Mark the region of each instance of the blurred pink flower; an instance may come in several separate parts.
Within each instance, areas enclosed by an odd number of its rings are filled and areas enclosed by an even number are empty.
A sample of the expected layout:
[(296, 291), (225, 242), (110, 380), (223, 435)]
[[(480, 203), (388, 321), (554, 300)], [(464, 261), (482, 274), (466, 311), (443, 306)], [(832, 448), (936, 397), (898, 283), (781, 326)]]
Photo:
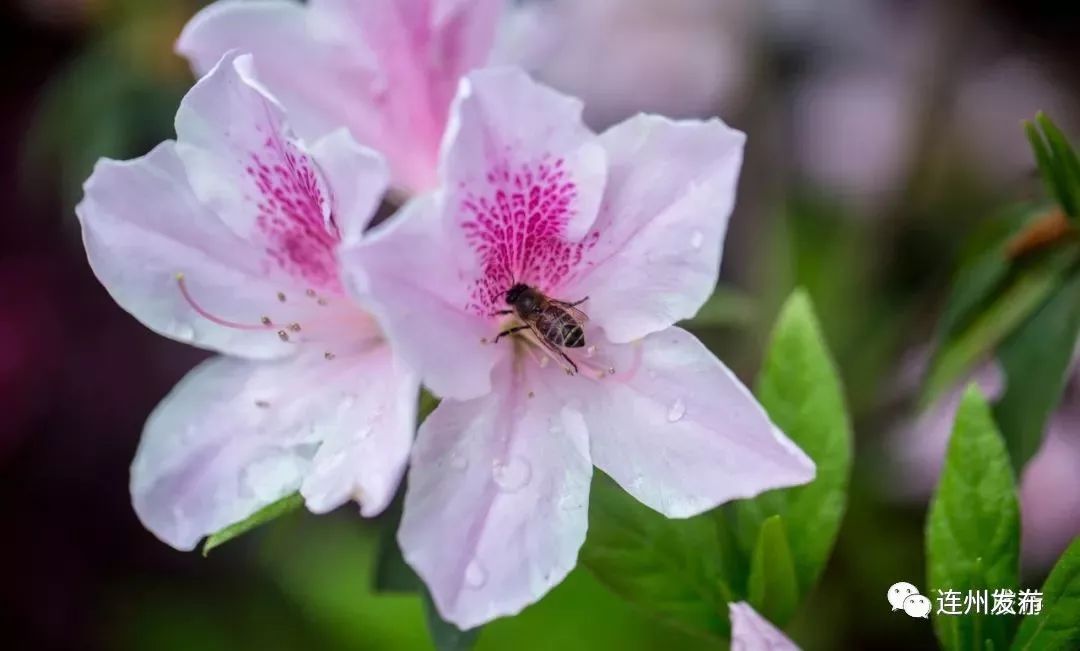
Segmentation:
[(221, 0), (198, 13), (188, 24), (176, 45), (179, 52), (190, 60), (197, 74), (206, 73), (227, 50), (236, 49), (256, 55), (262, 83), (284, 104), (301, 138), (318, 138), (344, 125), (361, 144), (375, 148), (388, 159), (394, 186), (411, 193), (428, 189), (436, 183), (436, 163), (451, 101), (461, 75), (487, 62), (503, 0), (312, 0), (305, 5), (293, 0)]
[[(802, 38), (815, 63), (795, 87), (792, 146), (801, 172), (811, 181), (871, 210), (895, 199), (914, 166), (946, 163), (963, 170), (963, 174), (999, 186), (1026, 180), (1036, 168), (1019, 121), (1032, 118), (1038, 109), (1047, 110), (1068, 130), (1068, 116), (1076, 111), (1060, 83), (1056, 83), (1047, 67), (1017, 49), (978, 15), (964, 28), (993, 55), (941, 62), (940, 3), (868, 3), (855, 0), (837, 0), (814, 10), (786, 11), (790, 23), (784, 30)], [(934, 137), (926, 144), (918, 140), (929, 127)], [(799, 5), (791, 0), (771, 0), (776, 5)], [(923, 123), (930, 118), (937, 123), (931, 127)], [(937, 174), (949, 169), (934, 167)]]
[(746, 602), (729, 603), (729, 611), (732, 629), (731, 651), (799, 651), (797, 646), (770, 622), (760, 615)]
[(351, 499), (360, 503), (363, 515), (377, 515), (392, 498), (406, 463), (414, 426), (418, 381), (393, 358), (373, 320), (345, 295), (339, 278), (335, 249), (360, 238), (385, 190), (389, 174), (376, 154), (357, 145), (344, 130), (332, 133), (307, 148), (294, 136), (279, 105), (255, 80), (251, 56), (230, 53), (184, 97), (176, 118), (177, 138), (130, 162), (100, 161), (85, 186), (85, 197), (77, 210), (91, 267), (115, 300), (148, 327), (168, 337), (225, 354), (195, 368), (150, 415), (131, 472), (131, 492), (136, 512), (147, 528), (173, 547), (190, 550), (203, 537), (298, 489), (313, 512), (325, 512)]
[[(1022, 556), (1036, 570), (1049, 567), (1080, 531), (1080, 401), (1075, 385), (1078, 379), (1075, 373), (1065, 396), (1048, 423), (1041, 448), (1024, 468), (1019, 484), (1022, 524)], [(963, 387), (958, 387), (940, 399), (933, 407), (901, 427), (893, 436), (890, 446), (898, 473), (891, 483), (903, 498), (922, 499), (933, 492), (942, 467), (953, 423), (963, 392)], [(997, 398), (1005, 388), (1005, 379), (996, 364), (986, 364), (970, 378), (988, 397)]]
[(578, 96), (584, 101), (586, 122), (598, 126), (608, 126), (639, 112), (659, 113), (674, 117), (705, 117), (736, 109), (749, 83), (752, 41), (760, 11), (758, 4), (747, 0), (668, 0), (660, 3), (653, 0), (537, 0), (520, 3), (503, 22), (496, 59), (523, 66), (538, 79), (562, 91)]
[[(406, 559), (426, 582), (443, 617), (465, 629), (521, 610), (559, 583), (574, 565), (586, 532), (589, 485), (594, 463), (645, 504), (670, 517), (689, 517), (726, 501), (811, 480), (814, 463), (778, 431), (746, 388), (695, 337), (671, 324), (694, 315), (714, 289), (745, 138), (719, 121), (679, 122), (643, 114), (596, 136), (581, 121), (582, 104), (536, 83), (518, 70), (496, 68), (467, 75), (452, 108), (449, 136), (443, 150), (441, 191), (409, 202), (398, 217), (376, 229), (366, 241), (343, 252), (343, 264), (402, 355), (443, 401), (421, 426), (412, 460), (399, 540)], [(582, 332), (567, 332), (569, 347), (544, 346), (538, 336), (495, 337), (514, 322), (495, 314), (506, 309), (510, 290), (523, 283), (561, 301), (579, 301), (590, 317)]]

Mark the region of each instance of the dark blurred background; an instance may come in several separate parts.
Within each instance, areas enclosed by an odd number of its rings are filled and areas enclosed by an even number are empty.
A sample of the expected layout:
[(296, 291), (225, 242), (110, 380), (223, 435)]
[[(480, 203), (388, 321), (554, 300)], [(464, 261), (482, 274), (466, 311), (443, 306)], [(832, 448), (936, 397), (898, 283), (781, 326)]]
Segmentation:
[[(925, 622), (889, 616), (884, 590), (896, 580), (923, 582), (922, 525), (949, 418), (915, 417), (910, 406), (948, 280), (971, 231), (1014, 202), (1042, 196), (1019, 121), (1045, 109), (1075, 141), (1080, 135), (1080, 4), (1045, 0), (521, 0), (511, 2), (497, 57), (524, 64), (543, 80), (586, 99), (588, 120), (598, 129), (643, 109), (684, 116), (718, 115), (750, 134), (741, 192), (726, 247), (720, 325), (702, 326), (698, 332), (743, 378), (751, 379), (780, 300), (797, 284), (809, 288), (844, 377), (857, 428), (856, 461), (848, 515), (824, 581), (803, 609), (791, 635), (810, 649), (911, 649), (933, 644)], [(144, 419), (160, 398), (203, 354), (150, 333), (116, 306), (89, 272), (72, 209), (95, 159), (139, 156), (171, 134), (176, 104), (193, 80), (171, 46), (183, 24), (202, 3), (192, 0), (8, 0), (0, 10), (0, 135), (0, 522), (0, 648), (19, 649), (424, 649), (430, 646), (417, 598), (374, 595), (369, 586), (381, 522), (361, 520), (350, 507), (328, 517), (293, 515), (204, 557), (172, 551), (141, 527), (129, 503), (128, 470)], [(540, 604), (484, 630), (479, 649), (697, 649), (707, 643), (647, 618), (579, 570)], [(1072, 388), (1054, 421), (1052, 437), (1022, 479), (1025, 578), (1033, 586), (1080, 527), (1080, 390)]]

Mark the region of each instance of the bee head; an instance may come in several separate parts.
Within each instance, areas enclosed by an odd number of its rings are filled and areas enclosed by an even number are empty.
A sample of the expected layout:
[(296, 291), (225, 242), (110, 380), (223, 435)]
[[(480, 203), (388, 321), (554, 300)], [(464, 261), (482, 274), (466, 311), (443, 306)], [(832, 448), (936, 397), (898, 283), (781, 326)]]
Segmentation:
[(514, 305), (529, 288), (526, 284), (519, 283), (514, 285), (507, 291), (505, 299), (507, 304)]

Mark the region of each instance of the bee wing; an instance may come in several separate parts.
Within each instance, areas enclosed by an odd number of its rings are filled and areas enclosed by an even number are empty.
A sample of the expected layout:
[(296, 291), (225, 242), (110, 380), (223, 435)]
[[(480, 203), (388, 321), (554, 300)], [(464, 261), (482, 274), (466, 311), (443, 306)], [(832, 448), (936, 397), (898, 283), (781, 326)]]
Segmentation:
[[(562, 360), (565, 360), (573, 366), (573, 362), (569, 360), (565, 352), (561, 350), (558, 346), (551, 342), (544, 336), (533, 322), (529, 322), (528, 324), (533, 335), (537, 342), (551, 354), (557, 363), (566, 368)], [(576, 365), (573, 371), (577, 371)]]
[(568, 303), (553, 299), (550, 301), (557, 305), (571, 315), (580, 324), (586, 323), (589, 319), (587, 314)]

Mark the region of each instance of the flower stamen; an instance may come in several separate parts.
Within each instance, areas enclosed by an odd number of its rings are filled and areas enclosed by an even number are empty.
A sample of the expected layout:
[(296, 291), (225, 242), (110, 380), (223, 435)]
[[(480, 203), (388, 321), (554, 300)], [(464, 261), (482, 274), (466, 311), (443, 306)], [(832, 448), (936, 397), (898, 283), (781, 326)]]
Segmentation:
[(263, 316), (260, 324), (249, 324), (232, 321), (215, 315), (207, 310), (195, 300), (187, 286), (184, 273), (176, 273), (177, 285), (186, 302), (191, 306), (194, 311), (204, 318), (214, 323), (228, 328), (252, 331), (272, 331), (275, 327), (269, 317)]

